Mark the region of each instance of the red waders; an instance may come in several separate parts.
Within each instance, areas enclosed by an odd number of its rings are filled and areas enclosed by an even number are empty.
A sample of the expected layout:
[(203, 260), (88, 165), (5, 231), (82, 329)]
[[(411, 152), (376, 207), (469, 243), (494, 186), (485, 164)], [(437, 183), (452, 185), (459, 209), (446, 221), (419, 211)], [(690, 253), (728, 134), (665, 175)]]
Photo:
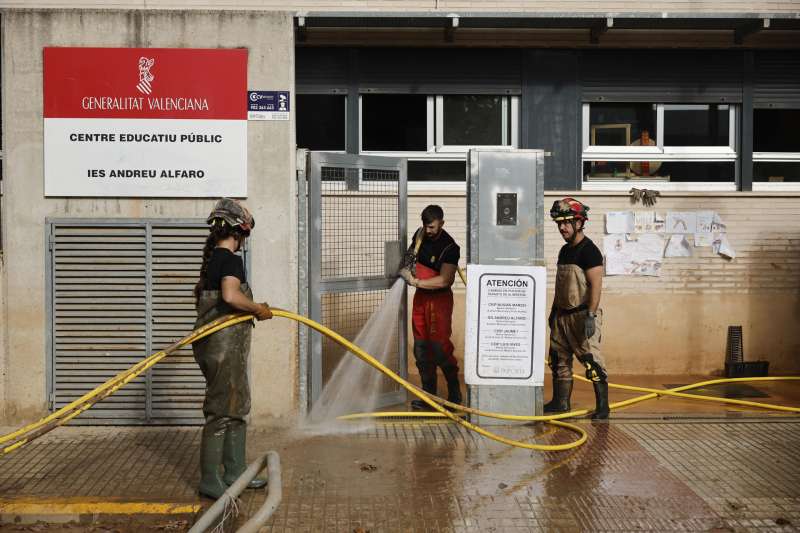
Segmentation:
[[(412, 327), (414, 339), (414, 355), (421, 379), (423, 389), (432, 394), (437, 394), (437, 382), (436, 367), (440, 366), (448, 384), (448, 400), (457, 404), (462, 402), (458, 378), (458, 363), (453, 354), (454, 347), (450, 339), (452, 331), (453, 292), (448, 288), (432, 291), (417, 288), (414, 296), (412, 314)], [(416, 267), (416, 278), (423, 280), (438, 276), (439, 272), (417, 262)]]

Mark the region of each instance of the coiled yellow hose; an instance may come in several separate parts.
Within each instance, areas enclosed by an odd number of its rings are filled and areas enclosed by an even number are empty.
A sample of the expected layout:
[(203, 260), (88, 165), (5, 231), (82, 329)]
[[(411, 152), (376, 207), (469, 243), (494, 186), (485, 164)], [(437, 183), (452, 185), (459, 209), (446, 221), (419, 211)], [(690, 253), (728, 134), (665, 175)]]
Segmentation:
[[(591, 413), (587, 408), (556, 415), (540, 416), (514, 415), (488, 412), (454, 404), (436, 396), (431, 396), (405, 380), (357, 346), (332, 330), (304, 316), (277, 308), (272, 308), (273, 315), (297, 321), (325, 335), (389, 377), (434, 409), (431, 413), (412, 413), (390, 412), (350, 415), (342, 418), (349, 419), (368, 417), (445, 417), (490, 439), (512, 446), (543, 451), (560, 451), (572, 449), (587, 441), (587, 433), (578, 426), (560, 421), (560, 419), (582, 416)], [(253, 319), (252, 315), (234, 314), (222, 317), (203, 326), (161, 351), (157, 352), (124, 371), (60, 409), (36, 422), (0, 437), (0, 444), (12, 442), (1, 449), (3, 455), (18, 449), (50, 431), (74, 418), (137, 377), (176, 350), (181, 348), (224, 328)], [(444, 407), (461, 412), (487, 417), (513, 421), (541, 421), (570, 430), (578, 434), (579, 438), (569, 443), (554, 445), (534, 444), (512, 440), (491, 432), (467, 421)], [(648, 393), (637, 397), (611, 404), (610, 408), (615, 409), (661, 396), (671, 396), (696, 400), (720, 402), (750, 407), (800, 413), (800, 408), (725, 398), (687, 394), (681, 391), (720, 383), (754, 381), (777, 381), (800, 380), (798, 376), (778, 377), (715, 379), (671, 389), (664, 390), (608, 383), (610, 387), (626, 390)], [(577, 379), (590, 382), (587, 378), (576, 375)]]

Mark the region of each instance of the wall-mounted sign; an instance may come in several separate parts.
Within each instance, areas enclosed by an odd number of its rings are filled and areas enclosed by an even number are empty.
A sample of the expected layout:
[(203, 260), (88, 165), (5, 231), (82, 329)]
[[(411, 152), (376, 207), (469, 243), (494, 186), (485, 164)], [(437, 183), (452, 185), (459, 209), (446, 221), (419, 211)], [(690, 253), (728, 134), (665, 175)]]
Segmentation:
[(290, 110), (290, 91), (248, 91), (248, 99), (247, 103), (248, 115), (248, 120), (289, 120)]
[(74, 48), (51, 48), (44, 48), (44, 151), (46, 196), (125, 197), (243, 197), (247, 195), (247, 115), (240, 103), (247, 90), (247, 50), (241, 49)]
[(465, 350), (465, 382), (471, 385), (518, 385), (543, 386), (544, 370), (545, 324), (544, 310), (545, 306), (546, 272), (545, 267), (477, 265), (468, 265), (467, 316)]

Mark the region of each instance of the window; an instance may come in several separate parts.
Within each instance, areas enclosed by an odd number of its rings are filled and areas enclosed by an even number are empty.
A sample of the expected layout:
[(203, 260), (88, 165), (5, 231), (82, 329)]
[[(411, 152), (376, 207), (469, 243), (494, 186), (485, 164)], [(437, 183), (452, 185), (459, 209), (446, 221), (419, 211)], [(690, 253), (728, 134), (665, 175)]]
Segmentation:
[(771, 109), (754, 109), (753, 136), (753, 172), (754, 190), (783, 189), (796, 188), (800, 187), (800, 132), (797, 125), (800, 120), (800, 109)]
[(346, 147), (345, 132), (346, 96), (340, 95), (314, 94), (316, 95), (297, 95), (296, 117), (297, 147), (323, 151), (344, 151)]
[(361, 152), (389, 154), (408, 157), (408, 178), (410, 182), (463, 183), (466, 177), (466, 153), (470, 148), (479, 147), (518, 146), (519, 97), (500, 95), (453, 95), (363, 94), (360, 99), (361, 133)]
[(466, 179), (466, 161), (446, 161), (424, 160), (412, 160), (408, 161), (407, 174), (409, 181), (430, 182), (464, 182)]
[(376, 94), (361, 96), (361, 146), (363, 151), (427, 151), (427, 127), (426, 96), (414, 95), (394, 95)]
[(656, 136), (656, 106), (649, 104), (592, 104), (590, 108), (590, 146), (637, 146), (631, 142), (638, 142), (643, 137), (655, 142)]
[(655, 184), (655, 188), (670, 189), (703, 188), (734, 190), (736, 174), (736, 110), (733, 106), (716, 104), (627, 103), (583, 104), (583, 174), (586, 189), (609, 189), (629, 187), (631, 181)]
[(441, 132), (437, 131), (437, 145), (452, 146), (505, 146), (509, 144), (508, 98), (500, 96), (468, 95), (450, 95), (437, 97), (437, 110), (441, 110), (441, 114), (437, 118), (437, 124), (441, 124)]

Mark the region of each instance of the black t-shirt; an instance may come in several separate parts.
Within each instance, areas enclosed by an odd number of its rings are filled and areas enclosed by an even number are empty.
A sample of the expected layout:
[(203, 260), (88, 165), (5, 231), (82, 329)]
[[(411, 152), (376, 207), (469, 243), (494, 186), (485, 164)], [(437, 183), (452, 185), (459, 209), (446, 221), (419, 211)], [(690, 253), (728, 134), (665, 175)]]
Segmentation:
[[(428, 238), (424, 238), (417, 256), (417, 261), (421, 264), (434, 270), (440, 273), (443, 262), (457, 266), (460, 258), (460, 249), (451, 236), (446, 231), (442, 229), (438, 237), (434, 240)], [(418, 230), (412, 241), (411, 248), (412, 252), (416, 244), (417, 233), (425, 230)]]
[(221, 290), (221, 281), (226, 276), (232, 276), (238, 278), (241, 283), (246, 283), (246, 276), (242, 258), (225, 248), (218, 247), (213, 250), (207, 266), (206, 283), (206, 290)]
[(598, 248), (588, 237), (584, 237), (578, 245), (572, 246), (565, 244), (560, 250), (557, 265), (575, 264), (585, 271), (594, 267), (603, 265), (603, 258), (602, 254)]

